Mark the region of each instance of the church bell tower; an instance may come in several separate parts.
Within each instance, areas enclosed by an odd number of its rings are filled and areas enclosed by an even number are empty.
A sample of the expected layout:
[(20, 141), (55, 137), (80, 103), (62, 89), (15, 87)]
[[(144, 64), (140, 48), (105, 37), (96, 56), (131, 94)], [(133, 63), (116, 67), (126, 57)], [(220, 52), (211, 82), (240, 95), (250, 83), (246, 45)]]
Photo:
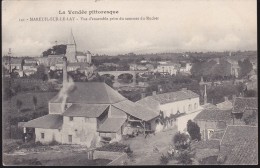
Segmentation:
[(67, 43), (66, 55), (68, 63), (69, 62), (77, 62), (76, 53), (77, 49), (76, 51), (76, 44), (72, 31), (72, 29)]

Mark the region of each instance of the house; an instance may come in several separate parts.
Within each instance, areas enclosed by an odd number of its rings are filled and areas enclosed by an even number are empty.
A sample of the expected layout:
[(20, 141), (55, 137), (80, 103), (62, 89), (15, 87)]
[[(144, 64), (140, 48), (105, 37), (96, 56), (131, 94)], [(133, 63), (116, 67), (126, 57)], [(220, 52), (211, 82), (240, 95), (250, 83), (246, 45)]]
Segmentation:
[(153, 72), (155, 68), (154, 69), (154, 65), (150, 64), (147, 64), (145, 65), (148, 71)]
[(76, 53), (76, 57), (78, 62), (86, 62), (90, 64), (91, 64), (92, 60), (92, 57), (90, 51), (84, 52), (77, 51)]
[(35, 141), (39, 141), (43, 143), (49, 143), (53, 141), (56, 141), (63, 144), (80, 144), (89, 146), (96, 145), (101, 141), (120, 140), (122, 136), (129, 133), (129, 128), (133, 130), (137, 126), (145, 131), (155, 131), (157, 124), (155, 121), (158, 115), (155, 111), (140, 105), (138, 105), (128, 100), (105, 83), (97, 82), (74, 82), (66, 80), (67, 76), (66, 69), (63, 69), (63, 87), (58, 95), (52, 98), (49, 102), (49, 114), (27, 122), (23, 127), (35, 129)]
[(210, 109), (203, 109), (194, 119), (194, 121), (197, 123), (200, 128), (201, 135), (201, 139), (206, 140), (212, 139), (211, 138), (212, 134), (216, 131), (224, 130), (227, 126), (229, 124), (231, 124), (232, 119), (231, 114), (231, 110)]
[(192, 63), (184, 63), (184, 66), (180, 67), (180, 72), (186, 73), (190, 73), (188, 74), (192, 73), (190, 71), (192, 67)]
[(150, 96), (146, 97), (136, 102), (137, 103), (148, 107), (152, 109), (157, 111), (158, 114), (163, 113), (161, 114), (165, 117), (170, 118), (169, 122), (166, 123), (166, 128), (174, 126), (173, 124), (174, 118), (173, 116), (179, 116), (180, 114), (184, 116), (177, 118), (176, 123), (179, 131), (183, 131), (186, 127), (186, 124), (189, 119), (193, 119), (196, 115), (202, 108), (200, 107), (199, 100), (199, 95), (185, 88), (182, 89), (182, 90), (174, 92), (160, 94), (156, 94), (154, 91), (152, 96)]
[(233, 124), (237, 124), (236, 125), (240, 124), (244, 125), (246, 123), (248, 119), (253, 120), (252, 123), (253, 124), (256, 122), (258, 113), (258, 98), (254, 97), (236, 97), (234, 101), (234, 105), (232, 111)]
[(36, 72), (37, 70), (37, 63), (27, 63), (29, 62), (23, 64), (23, 70), (31, 70)]
[(218, 162), (224, 165), (257, 165), (258, 163), (258, 128), (257, 126), (235, 125), (229, 125), (226, 129), (223, 137), (220, 143), (220, 149), (218, 157)]
[(233, 102), (232, 101), (227, 98), (229, 97), (224, 97), (224, 102), (223, 102), (216, 104), (217, 108), (221, 109), (222, 110), (229, 110), (233, 108)]
[(21, 58), (11, 58), (10, 61), (11, 70), (13, 71), (14, 70), (23, 70), (23, 68), (24, 60)]
[(129, 64), (129, 69), (132, 71), (137, 71), (135, 70), (142, 71), (146, 71), (148, 68), (146, 66), (137, 64)]
[(169, 73), (167, 74), (174, 75), (172, 74), (176, 75), (179, 70), (181, 66), (180, 64), (172, 63), (168, 63), (166, 64), (162, 64), (158, 65), (156, 69), (153, 71), (161, 73), (165, 74), (163, 73)]

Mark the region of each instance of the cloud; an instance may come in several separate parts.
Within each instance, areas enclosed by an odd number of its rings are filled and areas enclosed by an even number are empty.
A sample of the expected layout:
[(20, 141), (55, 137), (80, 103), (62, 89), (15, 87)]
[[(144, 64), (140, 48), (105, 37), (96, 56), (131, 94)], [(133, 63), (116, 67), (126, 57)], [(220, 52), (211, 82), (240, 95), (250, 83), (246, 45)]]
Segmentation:
[[(214, 51), (237, 50), (257, 50), (257, 30), (256, 1), (210, 0), (200, 0), (196, 2), (188, 0), (181, 1), (180, 0), (159, 2), (155, 1), (114, 1), (114, 4), (107, 1), (98, 1), (97, 3), (93, 1), (65, 1), (61, 3), (57, 1), (47, 1), (49, 2), (37, 1), (32, 2), (26, 1), (5, 1), (3, 11), (3, 23), (2, 27), (3, 35), (3, 53), (7, 53), (9, 48), (18, 55), (39, 55), (56, 41), (61, 42), (66, 42), (72, 27), (77, 44), (78, 50), (84, 51), (88, 50), (94, 53), (113, 54), (113, 55), (132, 52), (139, 53), (171, 52), (178, 51)], [(160, 18), (156, 21), (103, 21), (61, 22), (19, 22), (17, 18), (22, 17), (58, 16), (58, 10), (118, 10), (120, 17), (140, 17), (153, 16)], [(94, 15), (90, 17), (103, 17), (103, 15)], [(63, 15), (66, 17), (71, 17), (71, 15)]]

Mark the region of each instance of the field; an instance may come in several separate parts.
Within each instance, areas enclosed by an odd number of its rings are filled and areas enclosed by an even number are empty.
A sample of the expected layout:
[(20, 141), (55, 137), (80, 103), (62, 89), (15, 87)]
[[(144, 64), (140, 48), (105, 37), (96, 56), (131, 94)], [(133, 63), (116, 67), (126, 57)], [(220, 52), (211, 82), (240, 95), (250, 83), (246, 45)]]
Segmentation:
[[(11, 98), (11, 100), (7, 101), (3, 101), (2, 114), (3, 119), (4, 131), (5, 131), (9, 132), (6, 130), (9, 129), (10, 123), (16, 127), (18, 122), (27, 121), (44, 115), (48, 114), (48, 101), (58, 93), (56, 92), (24, 92), (16, 95)], [(18, 112), (17, 105), (17, 100), (21, 100), (22, 104), (20, 111), (21, 112)], [(37, 100), (36, 110), (34, 111), (33, 95), (34, 96), (35, 96)]]
[[(29, 148), (34, 150), (29, 152), (23, 150), (17, 151), (13, 153), (4, 153), (3, 156), (3, 164), (6, 165), (27, 165), (34, 166), (32, 165), (54, 166), (78, 166), (103, 165), (107, 165), (112, 160), (102, 159), (88, 160), (86, 150), (84, 152), (80, 146), (76, 147), (74, 145), (74, 147), (70, 145), (71, 146), (45, 146), (33, 148)], [(43, 152), (42, 149), (46, 149)], [(34, 151), (37, 149), (38, 149), (38, 151)], [(41, 148), (41, 151), (39, 151), (40, 148)]]

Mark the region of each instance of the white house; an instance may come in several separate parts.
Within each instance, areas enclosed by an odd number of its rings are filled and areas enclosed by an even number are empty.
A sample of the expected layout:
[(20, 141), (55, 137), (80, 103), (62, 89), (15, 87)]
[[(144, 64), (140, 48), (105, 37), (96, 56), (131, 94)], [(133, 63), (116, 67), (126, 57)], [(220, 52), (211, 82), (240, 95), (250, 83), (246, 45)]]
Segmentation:
[[(137, 103), (144, 105), (153, 109), (160, 113), (160, 111), (163, 113), (164, 117), (170, 117), (176, 115), (182, 114), (182, 116), (186, 116), (179, 119), (180, 120), (182, 120), (182, 122), (178, 122), (178, 118), (177, 117), (176, 123), (179, 128), (177, 128), (181, 131), (183, 131), (183, 124), (184, 122), (184, 127), (186, 127), (186, 124), (189, 119), (193, 119), (196, 115), (192, 114), (194, 113), (198, 113), (204, 108), (200, 107), (199, 100), (199, 95), (185, 88), (182, 89), (182, 90), (174, 92), (159, 94), (155, 94), (151, 96), (146, 97), (136, 102)], [(171, 119), (170, 123), (171, 124), (166, 126), (169, 127), (174, 126), (172, 122), (173, 122), (173, 119)]]
[(169, 73), (170, 75), (174, 75), (172, 74), (176, 75), (179, 70), (181, 66), (180, 64), (170, 63), (166, 63), (168, 64), (162, 64), (157, 66), (157, 67), (154, 71), (154, 72), (165, 73)]

